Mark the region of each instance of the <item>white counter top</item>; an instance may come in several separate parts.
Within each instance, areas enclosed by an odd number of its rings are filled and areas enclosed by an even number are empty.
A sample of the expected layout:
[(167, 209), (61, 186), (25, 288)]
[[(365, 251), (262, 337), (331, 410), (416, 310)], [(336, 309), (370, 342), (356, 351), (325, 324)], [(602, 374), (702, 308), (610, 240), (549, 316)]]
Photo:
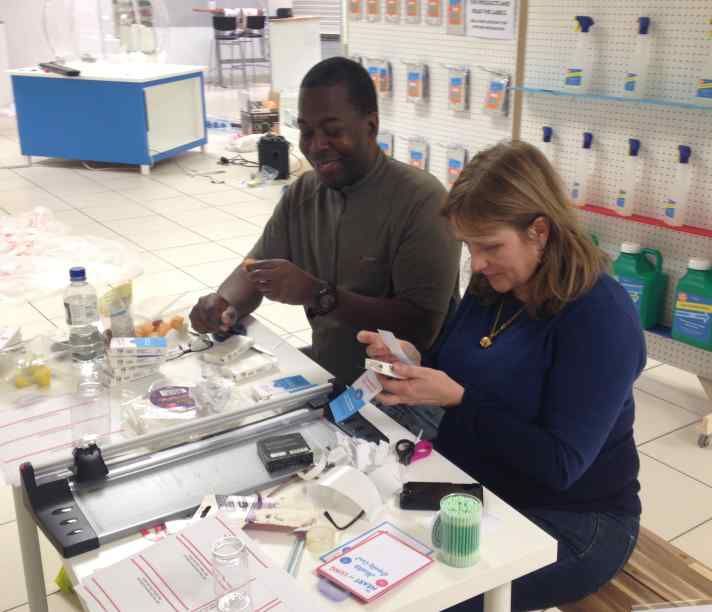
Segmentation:
[(78, 69), (81, 74), (77, 77), (66, 77), (55, 73), (47, 72), (38, 67), (33, 67), (9, 70), (8, 74), (15, 76), (25, 76), (82, 80), (93, 80), (123, 82), (143, 83), (163, 79), (187, 75), (206, 71), (206, 66), (146, 63), (136, 64), (123, 64), (103, 62), (97, 62), (93, 63), (76, 61), (66, 63), (69, 67)]

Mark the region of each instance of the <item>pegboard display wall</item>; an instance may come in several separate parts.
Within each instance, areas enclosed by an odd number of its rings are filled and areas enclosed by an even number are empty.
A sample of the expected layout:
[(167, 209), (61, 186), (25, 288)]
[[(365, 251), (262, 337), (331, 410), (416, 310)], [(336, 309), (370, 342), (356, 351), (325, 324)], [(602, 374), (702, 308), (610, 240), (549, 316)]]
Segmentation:
[[(471, 157), (481, 149), (511, 137), (512, 127), (511, 116), (493, 116), (483, 112), (483, 104), (491, 76), (485, 69), (514, 74), (516, 58), (516, 36), (511, 40), (491, 40), (447, 34), (445, 24), (435, 26), (426, 24), (424, 18), (420, 24), (408, 24), (402, 16), (399, 24), (384, 21), (385, 3), (381, 8), (381, 21), (372, 22), (347, 18), (349, 56), (362, 58), (365, 64), (368, 58), (388, 60), (392, 65), (393, 91), (390, 97), (379, 96), (381, 130), (394, 134), (394, 157), (402, 161), (408, 161), (407, 138), (422, 137), (430, 144), (429, 171), (447, 185), (446, 145), (463, 145)], [(448, 108), (448, 67), (464, 66), (470, 69), (470, 104), (468, 111), (454, 112)], [(407, 102), (407, 79), (405, 63), (421, 63), (428, 65), (429, 95), (427, 102), (416, 104)], [(405, 0), (401, 13), (405, 13)], [(426, 3), (421, 2), (423, 11)]]
[[(632, 101), (613, 101), (524, 93), (521, 132), (523, 140), (540, 143), (544, 124), (555, 129), (552, 161), (567, 185), (571, 184), (584, 130), (594, 133), (594, 168), (589, 181), (589, 203), (610, 208), (624, 174), (629, 137), (641, 140), (640, 162), (641, 174), (637, 192), (635, 213), (659, 219), (663, 217), (663, 202), (675, 177), (678, 144), (692, 146), (692, 182), (685, 223), (712, 230), (712, 109), (701, 110), (645, 105)], [(563, 90), (564, 70), (576, 47), (575, 15), (589, 15), (597, 22), (592, 31), (595, 56), (591, 93), (620, 96), (627, 67), (635, 48), (638, 16), (651, 17), (652, 52), (645, 97), (695, 104), (695, 85), (712, 43), (706, 36), (712, 16), (711, 0), (630, 0), (624, 3), (612, 0), (530, 0), (524, 84), (529, 87)], [(670, 276), (663, 322), (671, 325), (674, 288), (686, 270), (689, 257), (712, 257), (712, 238), (706, 238), (581, 210), (581, 218), (588, 230), (597, 235), (605, 251), (616, 258), (622, 242), (631, 241), (662, 251), (665, 270)], [(650, 356), (700, 375), (712, 377), (712, 353), (647, 333)]]

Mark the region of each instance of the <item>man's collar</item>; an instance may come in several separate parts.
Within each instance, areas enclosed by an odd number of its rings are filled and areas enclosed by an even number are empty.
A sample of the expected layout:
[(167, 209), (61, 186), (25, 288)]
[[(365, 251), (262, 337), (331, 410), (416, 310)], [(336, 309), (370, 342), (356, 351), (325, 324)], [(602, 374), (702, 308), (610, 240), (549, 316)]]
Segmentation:
[(386, 156), (379, 147), (378, 150), (376, 159), (367, 174), (356, 182), (339, 190), (344, 196), (350, 195), (370, 186), (377, 178), (380, 174), (387, 161)]

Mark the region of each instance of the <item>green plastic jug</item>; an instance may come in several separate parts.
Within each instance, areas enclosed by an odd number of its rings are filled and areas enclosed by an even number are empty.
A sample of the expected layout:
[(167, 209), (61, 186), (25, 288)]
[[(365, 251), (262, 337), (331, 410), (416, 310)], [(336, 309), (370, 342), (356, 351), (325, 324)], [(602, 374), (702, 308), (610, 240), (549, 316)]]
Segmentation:
[(689, 260), (687, 273), (682, 277), (677, 286), (673, 314), (673, 323), (672, 334), (673, 338), (680, 341), (705, 350), (712, 350), (712, 264), (711, 260), (694, 258)]
[[(613, 272), (616, 279), (628, 292), (638, 312), (643, 329), (648, 329), (657, 325), (661, 318), (668, 279), (667, 275), (662, 272), (663, 257), (657, 249), (643, 248), (637, 243), (623, 243), (620, 254), (613, 264)], [(650, 260), (649, 256), (654, 257), (654, 264)]]

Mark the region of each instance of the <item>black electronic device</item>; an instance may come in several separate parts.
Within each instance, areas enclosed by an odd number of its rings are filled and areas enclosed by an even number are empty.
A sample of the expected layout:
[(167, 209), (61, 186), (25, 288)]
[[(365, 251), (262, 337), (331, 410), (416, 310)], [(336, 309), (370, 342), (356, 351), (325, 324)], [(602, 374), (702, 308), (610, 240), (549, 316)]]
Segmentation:
[(293, 10), (290, 8), (278, 8), (276, 11), (276, 18), (283, 19), (288, 18), (292, 18), (293, 16)]
[(454, 493), (466, 493), (476, 497), (483, 503), (483, 489), (481, 483), (471, 483), (417, 482), (406, 482), (400, 495), (400, 505), (401, 509), (412, 510), (440, 510), (440, 501), (444, 496)]
[(270, 474), (284, 470), (302, 467), (307, 467), (313, 464), (313, 452), (304, 438), (299, 432), (284, 435), (268, 437), (258, 440), (257, 445), (258, 454), (265, 467)]
[(80, 75), (80, 70), (55, 62), (44, 62), (39, 64), (42, 69), (46, 71), (69, 77), (75, 77)]
[[(369, 421), (358, 412), (357, 412), (346, 419), (338, 423), (334, 422), (335, 425), (345, 433), (352, 437), (359, 438), (377, 444), (382, 440), (389, 444), (389, 438), (387, 437)], [(333, 422), (330, 410), (326, 410), (324, 415)]]
[(258, 146), (258, 157), (260, 170), (264, 166), (268, 166), (278, 171), (277, 179), (287, 179), (289, 176), (289, 143), (284, 137), (272, 134), (267, 134), (260, 139)]

